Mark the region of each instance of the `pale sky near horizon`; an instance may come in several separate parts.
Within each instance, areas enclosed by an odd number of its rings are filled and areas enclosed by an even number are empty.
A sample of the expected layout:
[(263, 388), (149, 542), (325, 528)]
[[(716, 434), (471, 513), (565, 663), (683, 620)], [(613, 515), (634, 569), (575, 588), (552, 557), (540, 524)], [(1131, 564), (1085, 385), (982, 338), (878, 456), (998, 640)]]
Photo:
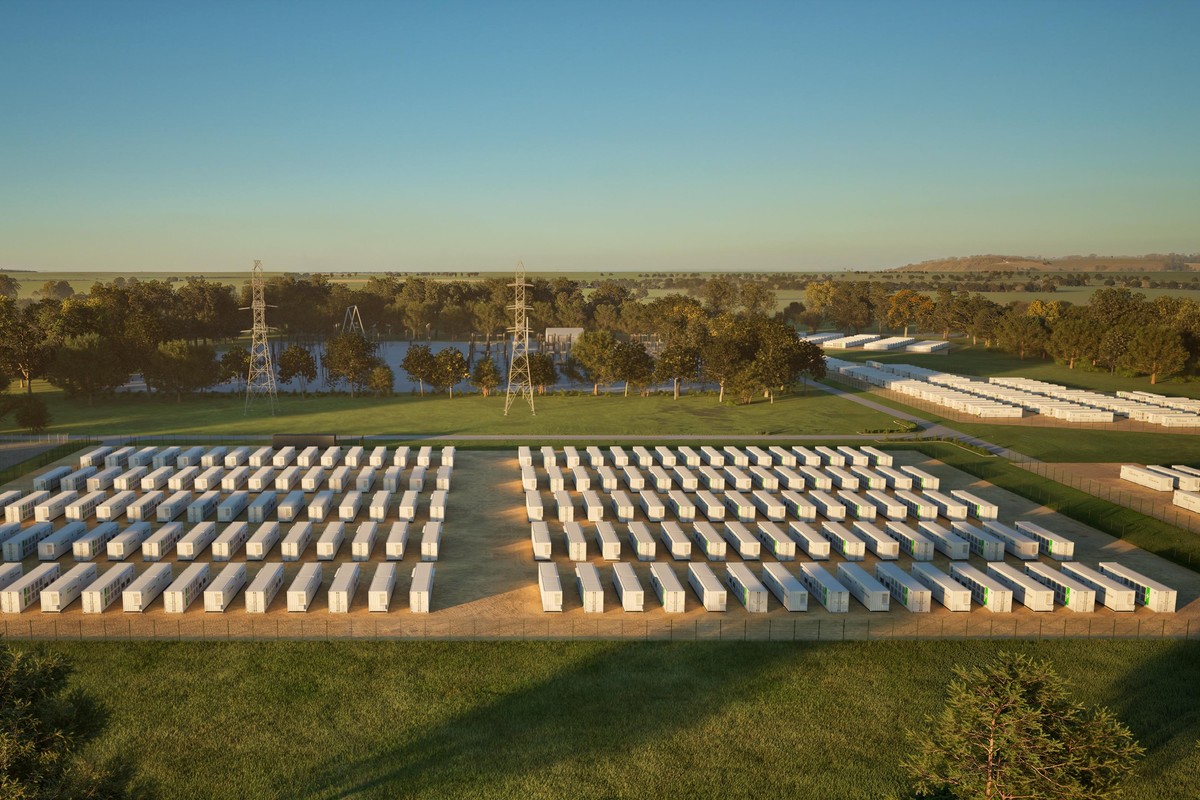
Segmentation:
[(1193, 42), (1200, 27), (1199, 2), (763, 2), (315, 3), (307, 2), (103, 3), (6, 1), (0, 10), (0, 269), (175, 271), (245, 270), (258, 257), (272, 270), (504, 270), (521, 258), (530, 270), (871, 269), (949, 255), (1192, 252), (1200, 251), (1200, 67)]

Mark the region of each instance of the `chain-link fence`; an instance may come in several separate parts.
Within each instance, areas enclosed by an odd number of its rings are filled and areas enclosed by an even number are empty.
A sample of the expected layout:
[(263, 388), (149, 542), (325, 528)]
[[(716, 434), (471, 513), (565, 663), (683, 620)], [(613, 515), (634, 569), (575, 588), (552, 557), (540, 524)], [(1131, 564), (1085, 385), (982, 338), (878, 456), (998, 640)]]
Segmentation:
[(702, 618), (675, 620), (604, 619), (533, 617), (507, 620), (415, 618), (411, 616), (343, 617), (339, 615), (303, 616), (226, 616), (185, 615), (176, 619), (107, 615), (94, 619), (47, 618), (40, 615), (3, 620), (1, 629), (5, 638), (27, 640), (311, 640), (362, 639), (511, 640), (800, 641), (858, 641), (967, 638), (976, 639), (1200, 639), (1200, 624), (1189, 617), (1139, 611), (1133, 614), (1055, 615), (964, 613), (910, 614), (904, 611), (873, 617), (828, 615), (772, 619)]
[[(1200, 515), (1172, 504), (1173, 492), (1161, 492), (1161, 498), (1148, 498), (1133, 491), (1123, 490), (1107, 482), (1078, 475), (1061, 465), (1033, 460), (1013, 460), (1014, 464), (1035, 474), (1167, 523), (1192, 533), (1200, 533)], [(1181, 563), (1191, 564), (1191, 554), (1183, 554), (1184, 559)]]

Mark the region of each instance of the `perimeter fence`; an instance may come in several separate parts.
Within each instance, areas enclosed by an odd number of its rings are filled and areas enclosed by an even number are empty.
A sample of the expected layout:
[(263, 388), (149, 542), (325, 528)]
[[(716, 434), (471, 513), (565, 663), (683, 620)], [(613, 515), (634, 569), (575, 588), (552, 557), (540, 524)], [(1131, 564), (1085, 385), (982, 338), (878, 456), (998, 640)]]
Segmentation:
[(410, 616), (350, 617), (231, 616), (219, 617), (185, 615), (178, 619), (102, 615), (93, 619), (58, 619), (39, 616), (1, 621), (0, 632), (5, 638), (17, 640), (207, 640), (593, 640), (718, 641), (858, 641), (972, 639), (1050, 640), (1055, 639), (1200, 639), (1200, 622), (1193, 626), (1190, 616), (1160, 615), (1140, 612), (1127, 615), (1038, 616), (942, 613), (931, 616), (907, 614), (879, 618), (833, 617), (753, 620), (745, 619), (639, 620), (624, 619), (548, 619), (540, 617), (507, 620), (414, 618)]

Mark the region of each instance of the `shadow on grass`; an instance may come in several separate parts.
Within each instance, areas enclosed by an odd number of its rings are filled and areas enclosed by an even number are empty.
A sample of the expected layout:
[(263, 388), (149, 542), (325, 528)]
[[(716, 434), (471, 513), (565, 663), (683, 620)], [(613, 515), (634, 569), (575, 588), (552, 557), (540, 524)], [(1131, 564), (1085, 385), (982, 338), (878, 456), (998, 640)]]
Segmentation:
[[(525, 790), (540, 796), (632, 796), (665, 778), (683, 765), (662, 762), (661, 751), (670, 752), (670, 737), (702, 725), (731, 702), (771, 691), (759, 677), (780, 659), (796, 656), (795, 648), (739, 643), (726, 646), (703, 644), (615, 644), (534, 686), (496, 698), (421, 734), (418, 738), (362, 760), (333, 762), (314, 775), (313, 792), (304, 796), (324, 798), (417, 796), (508, 795)], [(622, 761), (619, 772), (606, 771), (604, 764), (611, 759)], [(655, 754), (639, 755), (637, 751), (648, 749)]]
[[(1196, 785), (1200, 778), (1200, 749), (1197, 744), (1200, 737), (1200, 642), (1177, 642), (1139, 665), (1115, 684), (1115, 693), (1119, 700), (1111, 706), (1148, 753), (1136, 772), (1163, 782), (1155, 788), (1159, 797), (1196, 798)], [(1181, 793), (1171, 793), (1172, 786)]]

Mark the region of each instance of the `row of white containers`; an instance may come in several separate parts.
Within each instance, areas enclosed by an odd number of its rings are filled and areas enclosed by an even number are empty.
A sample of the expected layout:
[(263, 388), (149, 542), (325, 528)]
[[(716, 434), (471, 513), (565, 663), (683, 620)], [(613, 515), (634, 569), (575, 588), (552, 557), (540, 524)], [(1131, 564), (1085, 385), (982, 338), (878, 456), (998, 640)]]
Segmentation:
[[(1076, 563), (1063, 564), (1060, 571), (1040, 562), (1026, 563), (1024, 571), (1003, 562), (990, 562), (984, 572), (964, 563), (951, 562), (948, 574), (928, 563), (913, 563), (910, 573), (889, 562), (876, 563), (874, 574), (851, 562), (838, 563), (834, 574), (813, 562), (797, 562), (795, 575), (780, 563), (764, 563), (758, 576), (746, 563), (727, 563), (720, 577), (705, 563), (689, 563), (685, 579), (706, 611), (726, 611), (729, 593), (751, 613), (768, 612), (768, 591), (789, 611), (806, 611), (810, 595), (831, 613), (848, 612), (851, 596), (870, 611), (889, 611), (892, 599), (911, 612), (930, 612), (934, 600), (952, 611), (971, 611), (972, 601), (993, 613), (1011, 612), (1014, 600), (1035, 612), (1053, 612), (1055, 603), (1074, 612), (1091, 613), (1097, 601), (1114, 611), (1133, 611), (1136, 603), (1164, 613), (1175, 611), (1175, 593), (1117, 564), (1103, 561), (1096, 570)], [(649, 564), (649, 584), (666, 613), (683, 613), (686, 609), (686, 592), (673, 568), (666, 561)], [(645, 610), (645, 591), (631, 563), (617, 563), (611, 567), (611, 581), (623, 611), (638, 612)], [(575, 584), (585, 613), (604, 613), (605, 594), (600, 568), (590, 563), (580, 563), (574, 567)], [(557, 564), (545, 562), (538, 565), (538, 585), (543, 612), (563, 611), (563, 588)]]
[[(300, 561), (310, 544), (314, 544), (317, 560), (334, 560), (343, 544), (349, 539), (352, 561), (370, 561), (377, 544), (382, 544), (386, 560), (403, 560), (410, 536), (410, 521), (403, 520), (389, 524), (372, 521), (362, 522), (351, 532), (344, 521), (329, 522), (319, 534), (311, 521), (296, 522), (285, 530), (278, 521), (267, 521), (252, 529), (248, 522), (234, 521), (221, 528), (209, 520), (187, 528), (181, 522), (172, 522), (152, 531), (148, 522), (137, 522), (122, 528), (115, 522), (105, 522), (89, 530), (82, 521), (69, 523), (55, 531), (49, 523), (38, 523), (6, 537), (0, 536), (5, 562), (19, 562), (35, 553), (40, 561), (54, 561), (69, 554), (77, 561), (90, 561), (104, 555), (110, 560), (121, 561), (131, 557), (140, 550), (144, 561), (160, 561), (174, 551), (179, 561), (197, 560), (209, 548), (213, 561), (230, 561), (243, 551), (247, 560), (265, 560), (278, 544), (283, 561)], [(434, 519), (425, 523), (420, 532), (420, 557), (426, 561), (436, 561), (439, 557), (443, 528), (442, 520)]]
[[(652, 449), (642, 446), (635, 446), (629, 449), (619, 446), (604, 448), (589, 446), (583, 451), (594, 470), (610, 464), (615, 467), (637, 466), (642, 468), (686, 466), (691, 467), (723, 467), (727, 465), (741, 467), (804, 466), (879, 466), (893, 466), (892, 455), (869, 446), (857, 448), (843, 446), (834, 448), (819, 446), (814, 448), (771, 446), (764, 448), (756, 446), (745, 447), (683, 446), (674, 449), (658, 445)], [(565, 468), (571, 468), (583, 464), (583, 456), (576, 447), (566, 446), (561, 452)], [(559, 451), (546, 445), (539, 450), (543, 469), (558, 465)], [(518, 464), (522, 467), (535, 465), (531, 447), (521, 445), (518, 449)]]
[[(20, 564), (0, 566), (0, 613), (21, 613), (38, 601), (43, 612), (61, 612), (81, 597), (84, 614), (102, 613), (120, 597), (124, 612), (143, 613), (161, 594), (166, 613), (183, 613), (201, 596), (205, 612), (223, 612), (230, 608), (238, 593), (245, 589), (245, 608), (248, 613), (265, 613), (285, 583), (284, 566), (280, 563), (265, 563), (250, 581), (246, 563), (230, 563), (215, 574), (211, 565), (202, 561), (188, 565), (177, 577), (169, 564), (154, 564), (139, 575), (131, 564), (115, 565), (100, 575), (95, 563), (79, 564), (61, 574), (59, 564), (42, 564), (23, 575)], [(324, 566), (317, 562), (302, 565), (285, 593), (288, 612), (306, 612), (316, 597), (322, 583)], [(362, 578), (361, 564), (350, 562), (338, 566), (326, 593), (330, 613), (348, 613)], [(397, 580), (397, 564), (384, 563), (377, 566), (367, 590), (369, 612), (387, 612)], [(412, 570), (408, 606), (413, 613), (429, 613), (435, 568), (431, 563), (417, 563)]]
[[(529, 521), (540, 521), (555, 513), (560, 522), (574, 521), (579, 510), (582, 518), (592, 522), (603, 520), (609, 507), (619, 522), (633, 521), (639, 507), (649, 521), (658, 522), (667, 518), (668, 512), (682, 523), (702, 517), (714, 522), (724, 521), (727, 515), (747, 523), (761, 516), (773, 521), (783, 521), (790, 517), (804, 521), (815, 521), (819, 515), (836, 522), (851, 518), (870, 521), (880, 517), (897, 520), (907, 519), (934, 520), (940, 516), (950, 520), (996, 520), (1000, 507), (966, 490), (952, 490), (947, 494), (928, 487), (912, 491), (896, 487), (892, 495), (885, 494), (887, 484), (883, 476), (871, 476), (868, 486), (878, 486), (859, 493), (859, 476), (847, 473), (823, 478), (822, 488), (804, 488), (807, 479), (784, 479), (784, 485), (795, 487), (777, 491), (775, 483), (760, 489), (666, 489), (665, 494), (653, 489), (612, 489), (616, 477), (604, 481), (607, 498), (589, 488), (581, 488), (581, 506), (576, 505), (574, 495), (564, 488), (563, 477), (550, 476), (552, 508), (547, 506), (539, 489), (525, 489), (525, 511)], [(586, 477), (575, 482), (576, 487), (589, 487)], [(868, 472), (867, 468), (850, 468), (857, 472)], [(632, 485), (643, 485), (634, 478), (629, 478)], [(833, 491), (834, 484), (848, 487)], [(831, 471), (842, 472), (839, 468), (827, 468)]]
[(1200, 427), (1200, 401), (1187, 398), (1169, 398), (1145, 392), (1119, 392), (1114, 396), (1092, 391), (1071, 389), (1063, 386), (1022, 377), (990, 377), (985, 381), (910, 365), (870, 361), (862, 364), (827, 358), (828, 369), (913, 397), (984, 418), (1019, 418), (1027, 411), (1074, 423), (1110, 423), (1118, 416), (1168, 427)]
[(1200, 470), (1184, 465), (1175, 465), (1168, 467), (1157, 465), (1143, 466), (1129, 464), (1121, 466), (1120, 479), (1157, 491), (1166, 491), (1180, 490), (1190, 493), (1200, 492)]
[[(414, 455), (407, 445), (393, 449), (380, 445), (369, 450), (362, 446), (345, 447), (341, 446), (296, 448), (289, 446), (276, 449), (268, 446), (214, 447), (193, 446), (143, 447), (105, 447), (92, 449), (80, 457), (79, 466), (127, 467), (146, 466), (157, 468), (172, 466), (181, 469), (192, 466), (208, 467), (217, 466), (232, 468), (246, 464), (252, 467), (272, 466), (280, 468), (295, 464), (302, 467), (320, 466), (333, 467), (344, 464), (353, 468), (364, 466), (382, 467), (389, 465), (405, 467), (412, 455), (417, 466), (431, 467), (434, 463), (434, 447), (421, 446)], [(438, 458), (441, 465), (454, 466), (455, 447), (440, 448)]]
[[(186, 489), (170, 494), (157, 489), (140, 495), (130, 489), (109, 497), (103, 490), (81, 496), (72, 489), (52, 495), (43, 490), (24, 494), (16, 490), (0, 493), (0, 509), (4, 511), (5, 522), (0, 525), (0, 540), (20, 529), (25, 521), (48, 522), (63, 518), (69, 521), (86, 521), (94, 518), (101, 522), (120, 520), (172, 522), (181, 516), (194, 523), (214, 517), (218, 522), (231, 522), (244, 513), (249, 523), (263, 522), (273, 516), (279, 521), (290, 522), (306, 516), (310, 521), (321, 522), (332, 513), (343, 522), (353, 522), (365, 508), (369, 521), (386, 522), (394, 504), (398, 520), (414, 521), (421, 503), (420, 491), (416, 489), (394, 492), (385, 489), (370, 493), (352, 489), (339, 498), (333, 490), (323, 490), (310, 497), (298, 489), (285, 495), (272, 490), (255, 495), (241, 489), (225, 496), (214, 489), (197, 495)], [(448, 480), (431, 493), (428, 502), (430, 518), (444, 520), (449, 491)]]
[[(269, 491), (287, 492), (297, 490), (309, 493), (322, 490), (371, 492), (378, 481), (389, 492), (402, 491), (404, 486), (419, 492), (423, 490), (430, 474), (425, 466), (413, 466), (405, 477), (405, 468), (397, 466), (385, 467), (366, 466), (355, 468), (344, 465), (330, 468), (322, 466), (303, 467), (296, 465), (280, 468), (271, 466), (255, 467), (243, 465), (234, 468), (193, 466), (180, 469), (173, 467), (150, 468), (145, 466), (100, 468), (95, 466), (72, 467), (60, 466), (34, 477), (34, 493), (94, 493), (112, 490), (117, 492), (166, 490), (175, 492), (185, 490), (200, 492), (215, 491), (231, 493), (243, 490), (254, 493)], [(432, 473), (436, 487), (449, 489), (453, 466), (441, 465)]]
[[(1031, 521), (1017, 521), (1013, 527), (990, 519), (979, 526), (965, 522), (954, 522), (948, 527), (933, 521), (919, 521), (915, 527), (895, 519), (881, 525), (861, 520), (848, 525), (833, 520), (815, 524), (795, 520), (784, 525), (764, 520), (752, 525), (730, 520), (719, 527), (710, 522), (681, 523), (667, 520), (655, 525), (640, 521), (629, 522), (624, 538), (610, 521), (596, 521), (591, 534), (600, 557), (608, 561), (621, 560), (624, 540), (637, 560), (650, 561), (657, 559), (659, 544), (674, 561), (690, 561), (694, 548), (708, 561), (725, 561), (731, 549), (742, 560), (760, 560), (766, 553), (780, 561), (794, 560), (801, 551), (816, 560), (828, 559), (832, 551), (848, 560), (863, 560), (869, 551), (884, 560), (898, 559), (902, 554), (918, 561), (931, 561), (938, 552), (953, 560), (967, 560), (972, 553), (988, 561), (1003, 561), (1007, 554), (1026, 562), (1045, 556), (1057, 561), (1071, 561), (1074, 557), (1074, 542)], [(588, 535), (580, 522), (564, 521), (560, 538), (570, 561), (589, 560)], [(548, 560), (554, 557), (554, 537), (547, 521), (533, 521), (529, 532), (534, 560)]]
[(806, 341), (828, 349), (854, 349), (861, 348), (868, 351), (905, 351), (925, 354), (941, 352), (949, 350), (950, 345), (949, 341), (935, 340), (919, 341), (915, 338), (903, 336), (885, 337), (872, 334), (859, 334), (846, 336), (841, 333), (828, 333), (812, 334), (802, 337)]

